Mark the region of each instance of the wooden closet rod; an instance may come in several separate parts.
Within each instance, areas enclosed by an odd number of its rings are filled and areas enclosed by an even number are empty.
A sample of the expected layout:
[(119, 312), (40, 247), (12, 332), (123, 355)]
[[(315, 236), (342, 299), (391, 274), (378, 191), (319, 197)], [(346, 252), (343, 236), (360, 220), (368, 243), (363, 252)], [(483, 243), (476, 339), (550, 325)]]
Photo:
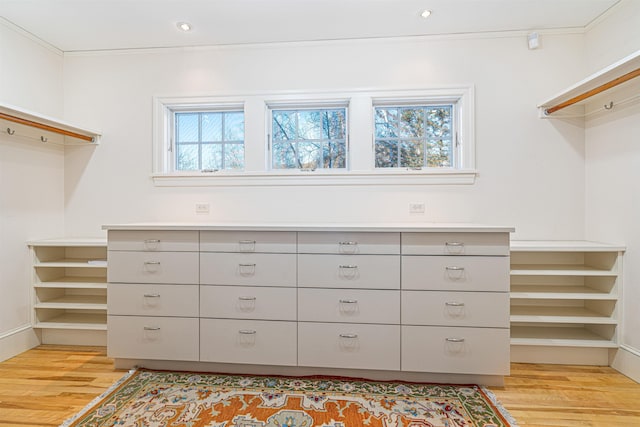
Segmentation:
[(583, 93), (562, 103), (549, 108), (545, 110), (545, 114), (548, 115), (574, 104), (600, 93), (623, 83), (636, 77), (640, 76), (640, 68), (639, 68), (632, 71), (593, 89)]
[(70, 131), (47, 125), (14, 116), (0, 112), (0, 119), (7, 120), (16, 123), (56, 133), (76, 138), (90, 142), (94, 142), (94, 138), (90, 136), (84, 135)]

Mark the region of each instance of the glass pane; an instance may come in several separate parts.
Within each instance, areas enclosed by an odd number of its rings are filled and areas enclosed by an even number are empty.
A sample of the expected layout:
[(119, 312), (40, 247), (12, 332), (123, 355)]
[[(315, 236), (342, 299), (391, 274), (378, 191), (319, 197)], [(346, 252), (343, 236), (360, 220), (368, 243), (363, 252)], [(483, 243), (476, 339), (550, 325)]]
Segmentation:
[(321, 128), (320, 111), (305, 111), (303, 110), (298, 112), (298, 123), (299, 139), (321, 139)]
[(377, 140), (375, 146), (376, 150), (375, 155), (375, 167), (398, 167), (398, 157), (397, 144), (395, 141), (381, 140)]
[(224, 157), (224, 169), (244, 169), (244, 144), (225, 144)]
[(426, 128), (426, 135), (428, 139), (447, 138), (447, 139), (451, 138), (451, 130), (452, 110), (452, 106), (444, 106), (440, 107), (434, 107), (427, 110), (426, 115), (427, 119)]
[(424, 149), (422, 141), (410, 140), (401, 140), (398, 142), (400, 149), (400, 157), (401, 155), (400, 166), (403, 167), (420, 167), (424, 166)]
[(424, 129), (425, 125), (424, 120), (424, 109), (412, 107), (410, 108), (401, 108), (400, 113), (398, 131), (398, 137), (410, 138), (421, 137), (424, 135)]
[(297, 139), (296, 128), (296, 112), (292, 111), (273, 111), (272, 116), (273, 141), (282, 140), (290, 140)]
[(231, 112), (229, 113), (225, 113), (225, 128), (224, 141), (244, 141), (244, 112)]
[(202, 144), (202, 169), (206, 169), (219, 170), (223, 168), (222, 161), (222, 144)]
[(198, 144), (181, 144), (177, 146), (176, 170), (199, 170), (198, 159)]
[(298, 145), (298, 156), (300, 168), (316, 169), (317, 168), (322, 167), (322, 144), (313, 142), (300, 142)]
[(344, 139), (346, 131), (346, 113), (345, 109), (341, 109), (337, 110), (326, 110), (321, 113), (322, 119), (322, 139)]
[(277, 169), (296, 168), (300, 167), (297, 161), (293, 144), (288, 142), (273, 142), (272, 164), (272, 168)]
[(397, 137), (398, 133), (397, 128), (398, 112), (398, 108), (375, 108), (375, 134), (377, 139), (378, 138)]
[(178, 143), (185, 142), (198, 142), (199, 138), (198, 125), (198, 113), (176, 113), (176, 129), (177, 141)]
[(201, 116), (202, 133), (201, 137), (202, 141), (213, 142), (217, 142), (222, 140), (222, 113), (202, 113)]
[(346, 145), (344, 141), (332, 141), (323, 145), (323, 163), (322, 167), (327, 168), (346, 168)]
[(452, 141), (448, 140), (438, 139), (440, 140), (430, 141), (427, 144), (427, 165), (430, 167), (452, 167)]

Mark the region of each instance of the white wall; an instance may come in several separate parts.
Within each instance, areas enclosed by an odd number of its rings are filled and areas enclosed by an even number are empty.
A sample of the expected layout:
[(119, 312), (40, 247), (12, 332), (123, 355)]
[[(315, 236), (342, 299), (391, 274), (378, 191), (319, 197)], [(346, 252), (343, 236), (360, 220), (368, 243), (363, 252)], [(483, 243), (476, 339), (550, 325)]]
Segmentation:
[[(0, 361), (25, 350), (34, 344), (34, 337), (30, 327), (30, 259), (26, 243), (29, 239), (61, 236), (64, 232), (64, 150), (58, 147), (46, 146), (39, 142), (9, 136), (4, 132), (0, 132)], [(62, 112), (62, 81), (63, 59), (61, 54), (34, 41), (12, 27), (0, 21), (0, 102), (17, 106), (51, 116), (59, 116)]]
[[(512, 36), (404, 39), (261, 45), (233, 47), (74, 54), (65, 56), (65, 111), (67, 119), (103, 130), (102, 143), (93, 154), (79, 150), (67, 153), (66, 184), (66, 230), (69, 235), (100, 235), (101, 224), (140, 221), (419, 221), (474, 222), (516, 226), (516, 238), (583, 238), (584, 229), (584, 128), (571, 125), (554, 125), (537, 117), (536, 104), (576, 79), (584, 69), (583, 34), (543, 34), (541, 50), (528, 51), (524, 33)], [(422, 88), (472, 83), (476, 88), (477, 182), (473, 185), (448, 186), (438, 185), (363, 187), (253, 187), (156, 188), (151, 179), (152, 96), (211, 95), (236, 92), (349, 90), (366, 89)], [(427, 213), (423, 216), (408, 216), (408, 202), (426, 201)], [(195, 216), (195, 202), (211, 202), (212, 213), (207, 216)]]
[[(613, 365), (640, 382), (640, 312), (637, 305), (640, 297), (640, 105), (636, 102), (632, 107), (620, 109), (615, 108), (609, 114), (587, 122), (585, 139), (586, 153), (586, 234), (589, 239), (624, 243), (628, 247), (624, 259), (624, 295), (622, 333), (623, 350), (636, 357), (621, 354), (620, 361)], [(624, 1), (617, 9), (585, 35), (588, 63), (591, 72), (604, 67), (640, 49), (640, 1)], [(635, 95), (640, 91), (640, 82), (635, 82)]]

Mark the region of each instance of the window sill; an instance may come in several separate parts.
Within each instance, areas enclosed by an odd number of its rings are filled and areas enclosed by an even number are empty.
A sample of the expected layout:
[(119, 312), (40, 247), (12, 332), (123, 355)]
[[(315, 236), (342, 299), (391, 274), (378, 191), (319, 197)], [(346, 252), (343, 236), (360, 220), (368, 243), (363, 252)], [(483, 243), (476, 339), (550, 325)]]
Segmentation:
[(382, 185), (465, 185), (474, 184), (477, 170), (449, 170), (410, 171), (406, 170), (385, 170), (370, 172), (298, 171), (242, 172), (232, 172), (222, 171), (207, 173), (170, 174), (153, 174), (152, 178), (156, 186), (163, 187), (211, 187), (218, 186), (223, 187), (254, 186), (258, 187), (265, 186), (355, 186)]

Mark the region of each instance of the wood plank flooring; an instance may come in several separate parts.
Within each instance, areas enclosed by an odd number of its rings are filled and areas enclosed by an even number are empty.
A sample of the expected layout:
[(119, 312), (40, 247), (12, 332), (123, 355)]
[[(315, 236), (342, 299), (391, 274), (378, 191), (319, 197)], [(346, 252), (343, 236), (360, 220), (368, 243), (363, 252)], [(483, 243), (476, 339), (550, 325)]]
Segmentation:
[[(607, 367), (525, 364), (512, 364), (512, 374), (505, 379), (506, 386), (490, 388), (522, 427), (611, 427), (615, 426), (640, 427), (640, 385)], [(104, 347), (85, 347), (41, 346), (0, 364), (0, 426), (6, 427), (43, 426), (57, 426), (63, 421), (76, 413), (123, 375), (126, 371), (115, 371)]]

